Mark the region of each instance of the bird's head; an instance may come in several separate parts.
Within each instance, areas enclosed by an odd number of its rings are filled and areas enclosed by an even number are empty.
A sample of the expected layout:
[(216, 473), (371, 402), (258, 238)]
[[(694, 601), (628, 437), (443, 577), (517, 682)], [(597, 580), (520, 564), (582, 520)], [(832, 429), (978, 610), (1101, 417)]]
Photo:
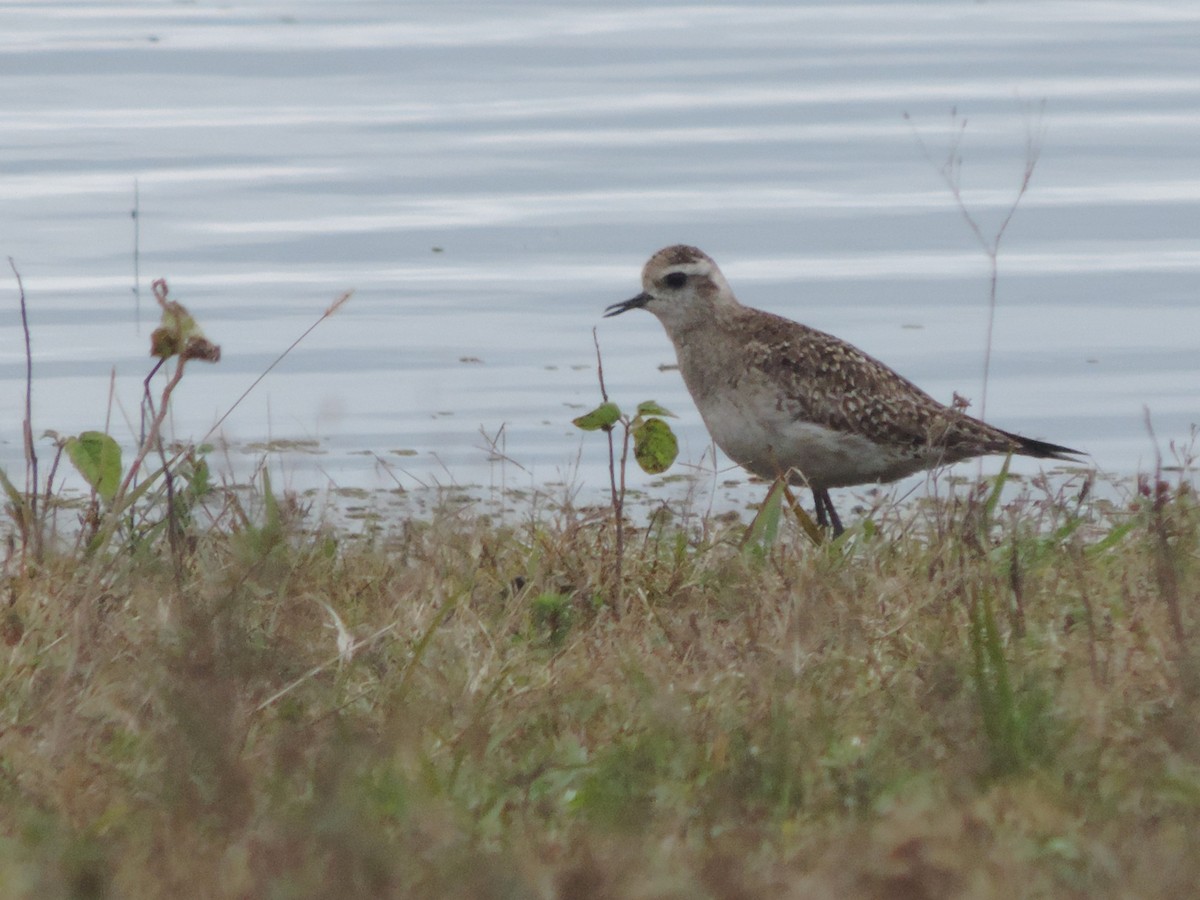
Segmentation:
[(669, 332), (713, 316), (721, 307), (739, 305), (728, 284), (714, 261), (699, 249), (684, 245), (674, 245), (658, 251), (645, 264), (642, 275), (643, 292), (628, 300), (608, 306), (604, 317), (611, 317), (633, 309), (644, 308), (657, 316)]

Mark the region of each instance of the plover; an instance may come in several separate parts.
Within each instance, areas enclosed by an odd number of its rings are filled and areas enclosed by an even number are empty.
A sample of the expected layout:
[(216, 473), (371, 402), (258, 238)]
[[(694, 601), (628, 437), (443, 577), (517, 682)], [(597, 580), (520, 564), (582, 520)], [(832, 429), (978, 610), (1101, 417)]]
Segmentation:
[(694, 246), (675, 245), (656, 252), (643, 267), (641, 294), (605, 309), (606, 318), (643, 307), (659, 319), (675, 347), (679, 369), (713, 440), (734, 462), (763, 479), (785, 478), (792, 484), (808, 486), (813, 492), (818, 524), (844, 531), (829, 494), (829, 488), (895, 480), (915, 472), (986, 454), (1015, 454), (1070, 462), (1080, 451), (1010, 433), (967, 415), (958, 405), (946, 406), (879, 361), (834, 336), (771, 313), (741, 305), (713, 260)]

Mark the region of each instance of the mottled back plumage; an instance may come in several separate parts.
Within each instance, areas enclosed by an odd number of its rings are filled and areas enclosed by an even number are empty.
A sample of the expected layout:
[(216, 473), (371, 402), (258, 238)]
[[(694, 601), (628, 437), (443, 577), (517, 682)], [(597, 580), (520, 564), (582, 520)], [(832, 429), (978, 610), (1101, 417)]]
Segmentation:
[(773, 314), (740, 305), (714, 261), (695, 247), (676, 245), (660, 250), (644, 265), (642, 294), (607, 309), (608, 316), (642, 307), (659, 317), (675, 347), (680, 371), (714, 440), (730, 458), (758, 476), (770, 479), (782, 477), (815, 490), (819, 517), (826, 511), (840, 530), (827, 490), (832, 487), (893, 480), (920, 470), (985, 454), (1011, 453), (1068, 461), (1077, 451), (1005, 432), (938, 401), (880, 362), (839, 338)]

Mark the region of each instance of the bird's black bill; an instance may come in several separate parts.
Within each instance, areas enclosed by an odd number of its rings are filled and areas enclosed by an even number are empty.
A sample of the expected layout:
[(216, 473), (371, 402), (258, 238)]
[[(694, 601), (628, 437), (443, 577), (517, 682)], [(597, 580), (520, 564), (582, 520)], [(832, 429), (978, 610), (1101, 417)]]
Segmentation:
[(649, 294), (644, 292), (628, 300), (611, 305), (605, 310), (604, 317), (608, 317), (615, 316), (633, 309), (643, 308), (648, 303), (651, 298)]

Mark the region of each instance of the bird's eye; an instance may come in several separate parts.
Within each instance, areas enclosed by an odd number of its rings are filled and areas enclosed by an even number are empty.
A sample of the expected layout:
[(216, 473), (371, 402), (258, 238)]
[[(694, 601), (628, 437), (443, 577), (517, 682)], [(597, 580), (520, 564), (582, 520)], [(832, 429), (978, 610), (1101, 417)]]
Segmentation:
[(668, 287), (675, 288), (680, 288), (686, 283), (687, 275), (682, 272), (671, 272), (664, 277), (663, 281)]

